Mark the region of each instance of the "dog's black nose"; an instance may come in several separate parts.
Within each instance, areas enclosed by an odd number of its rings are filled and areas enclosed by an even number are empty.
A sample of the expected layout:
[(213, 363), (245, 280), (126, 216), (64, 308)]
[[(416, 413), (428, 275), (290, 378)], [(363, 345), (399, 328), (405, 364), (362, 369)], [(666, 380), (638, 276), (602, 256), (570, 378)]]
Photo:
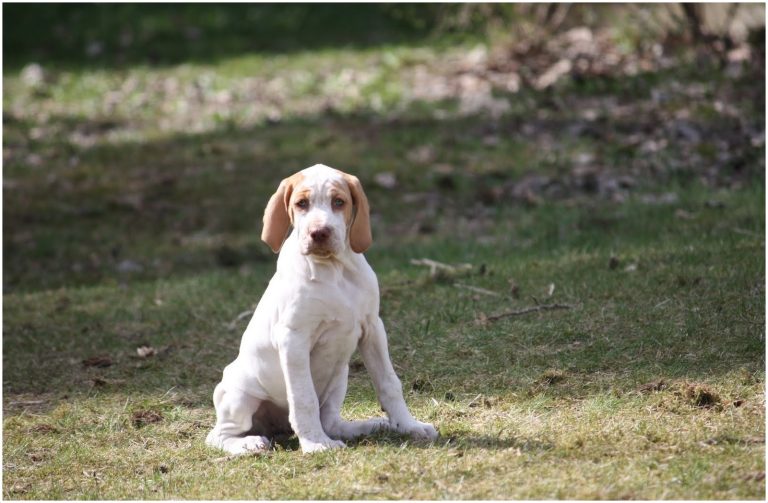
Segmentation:
[(331, 230), (327, 227), (324, 227), (317, 229), (310, 232), (310, 236), (313, 242), (320, 244), (328, 240), (331, 234)]

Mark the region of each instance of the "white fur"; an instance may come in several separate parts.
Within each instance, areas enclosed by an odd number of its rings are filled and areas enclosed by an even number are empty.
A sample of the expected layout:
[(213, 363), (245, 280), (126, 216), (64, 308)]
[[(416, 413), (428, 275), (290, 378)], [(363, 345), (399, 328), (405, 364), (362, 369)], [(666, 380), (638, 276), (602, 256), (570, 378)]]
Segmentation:
[[(317, 165), (303, 171), (302, 187), (309, 187), (311, 192), (309, 212), (295, 217), (293, 230), (283, 245), (277, 263), (277, 268), (242, 338), (238, 357), (224, 369), (223, 378), (213, 393), (218, 421), (205, 442), (234, 454), (268, 449), (272, 435), (293, 431), (298, 436), (303, 453), (345, 446), (342, 441), (385, 428), (408, 434), (418, 439), (434, 440), (438, 434), (432, 425), (416, 421), (406, 407), (400, 382), (390, 362), (384, 326), (379, 316), (379, 290), (376, 276), (362, 254), (351, 251), (345, 222), (339, 211), (332, 211), (327, 183), (339, 174), (327, 166)], [(371, 376), (382, 407), (388, 416), (362, 421), (345, 421), (339, 415), (346, 391), (349, 360), (356, 348), (360, 350), (365, 365)], [(306, 252), (307, 231), (318, 225), (326, 225), (333, 230), (333, 255), (322, 257)]]

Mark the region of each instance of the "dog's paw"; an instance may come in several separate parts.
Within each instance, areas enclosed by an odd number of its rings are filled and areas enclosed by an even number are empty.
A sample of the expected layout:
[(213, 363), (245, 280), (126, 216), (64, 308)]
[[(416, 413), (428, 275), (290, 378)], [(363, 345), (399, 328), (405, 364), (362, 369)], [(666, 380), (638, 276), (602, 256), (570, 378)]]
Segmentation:
[(233, 455), (240, 455), (250, 453), (255, 453), (267, 451), (271, 446), (270, 440), (263, 436), (258, 436), (254, 435), (242, 437), (238, 436), (225, 435), (219, 430), (215, 428), (206, 436), (206, 442), (209, 446), (223, 450)]
[(395, 429), (398, 431), (410, 435), (414, 440), (423, 441), (432, 441), (438, 438), (438, 433), (434, 426), (430, 424), (417, 421), (415, 420), (404, 425), (400, 425)]
[(268, 438), (257, 435), (250, 435), (246, 437), (223, 437), (214, 431), (210, 433), (206, 439), (206, 443), (212, 447), (223, 450), (235, 456), (239, 456), (243, 454), (253, 454), (268, 451), (271, 445)]
[(247, 436), (245, 437), (229, 439), (223, 446), (224, 450), (234, 455), (240, 455), (265, 452), (270, 449), (270, 441), (266, 437), (260, 436)]
[(335, 440), (329, 438), (318, 441), (304, 440), (300, 439), (300, 443), (302, 451), (305, 454), (346, 447), (345, 443), (339, 440)]

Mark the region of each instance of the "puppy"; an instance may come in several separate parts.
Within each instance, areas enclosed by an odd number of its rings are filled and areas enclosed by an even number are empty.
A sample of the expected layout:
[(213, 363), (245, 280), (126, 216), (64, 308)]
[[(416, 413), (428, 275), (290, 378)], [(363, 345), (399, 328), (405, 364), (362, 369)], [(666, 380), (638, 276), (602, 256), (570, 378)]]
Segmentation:
[[(343, 441), (382, 429), (390, 429), (423, 440), (434, 440), (438, 434), (433, 426), (413, 419), (404, 401), (401, 384), (389, 359), (385, 328), (379, 315), (379, 290), (376, 276), (362, 254), (372, 243), (367, 197), (357, 178), (323, 165), (315, 165), (284, 179), (270, 199), (265, 210), (262, 238), (278, 255), (277, 268), (243, 336), (237, 358), (225, 368), (213, 396), (218, 421), (205, 440), (208, 444), (234, 454), (267, 450), (274, 435), (296, 433), (303, 453), (343, 447)], [(356, 348), (360, 350), (365, 365), (371, 377), (381, 405), (387, 416), (360, 421), (348, 421), (341, 418), (340, 413), (347, 387), (349, 361)]]

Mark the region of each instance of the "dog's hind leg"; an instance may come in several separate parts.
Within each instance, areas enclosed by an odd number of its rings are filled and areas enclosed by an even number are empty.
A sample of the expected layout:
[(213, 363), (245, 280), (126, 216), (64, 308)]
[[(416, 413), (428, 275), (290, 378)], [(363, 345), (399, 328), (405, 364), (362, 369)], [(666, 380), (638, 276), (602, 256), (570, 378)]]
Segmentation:
[(217, 416), (216, 424), (206, 439), (206, 443), (213, 447), (219, 448), (236, 455), (252, 452), (263, 452), (270, 448), (270, 442), (267, 437), (259, 435), (249, 435), (253, 428), (253, 415), (260, 407), (263, 401), (231, 387), (225, 387), (221, 382), (215, 388), (213, 397)]

